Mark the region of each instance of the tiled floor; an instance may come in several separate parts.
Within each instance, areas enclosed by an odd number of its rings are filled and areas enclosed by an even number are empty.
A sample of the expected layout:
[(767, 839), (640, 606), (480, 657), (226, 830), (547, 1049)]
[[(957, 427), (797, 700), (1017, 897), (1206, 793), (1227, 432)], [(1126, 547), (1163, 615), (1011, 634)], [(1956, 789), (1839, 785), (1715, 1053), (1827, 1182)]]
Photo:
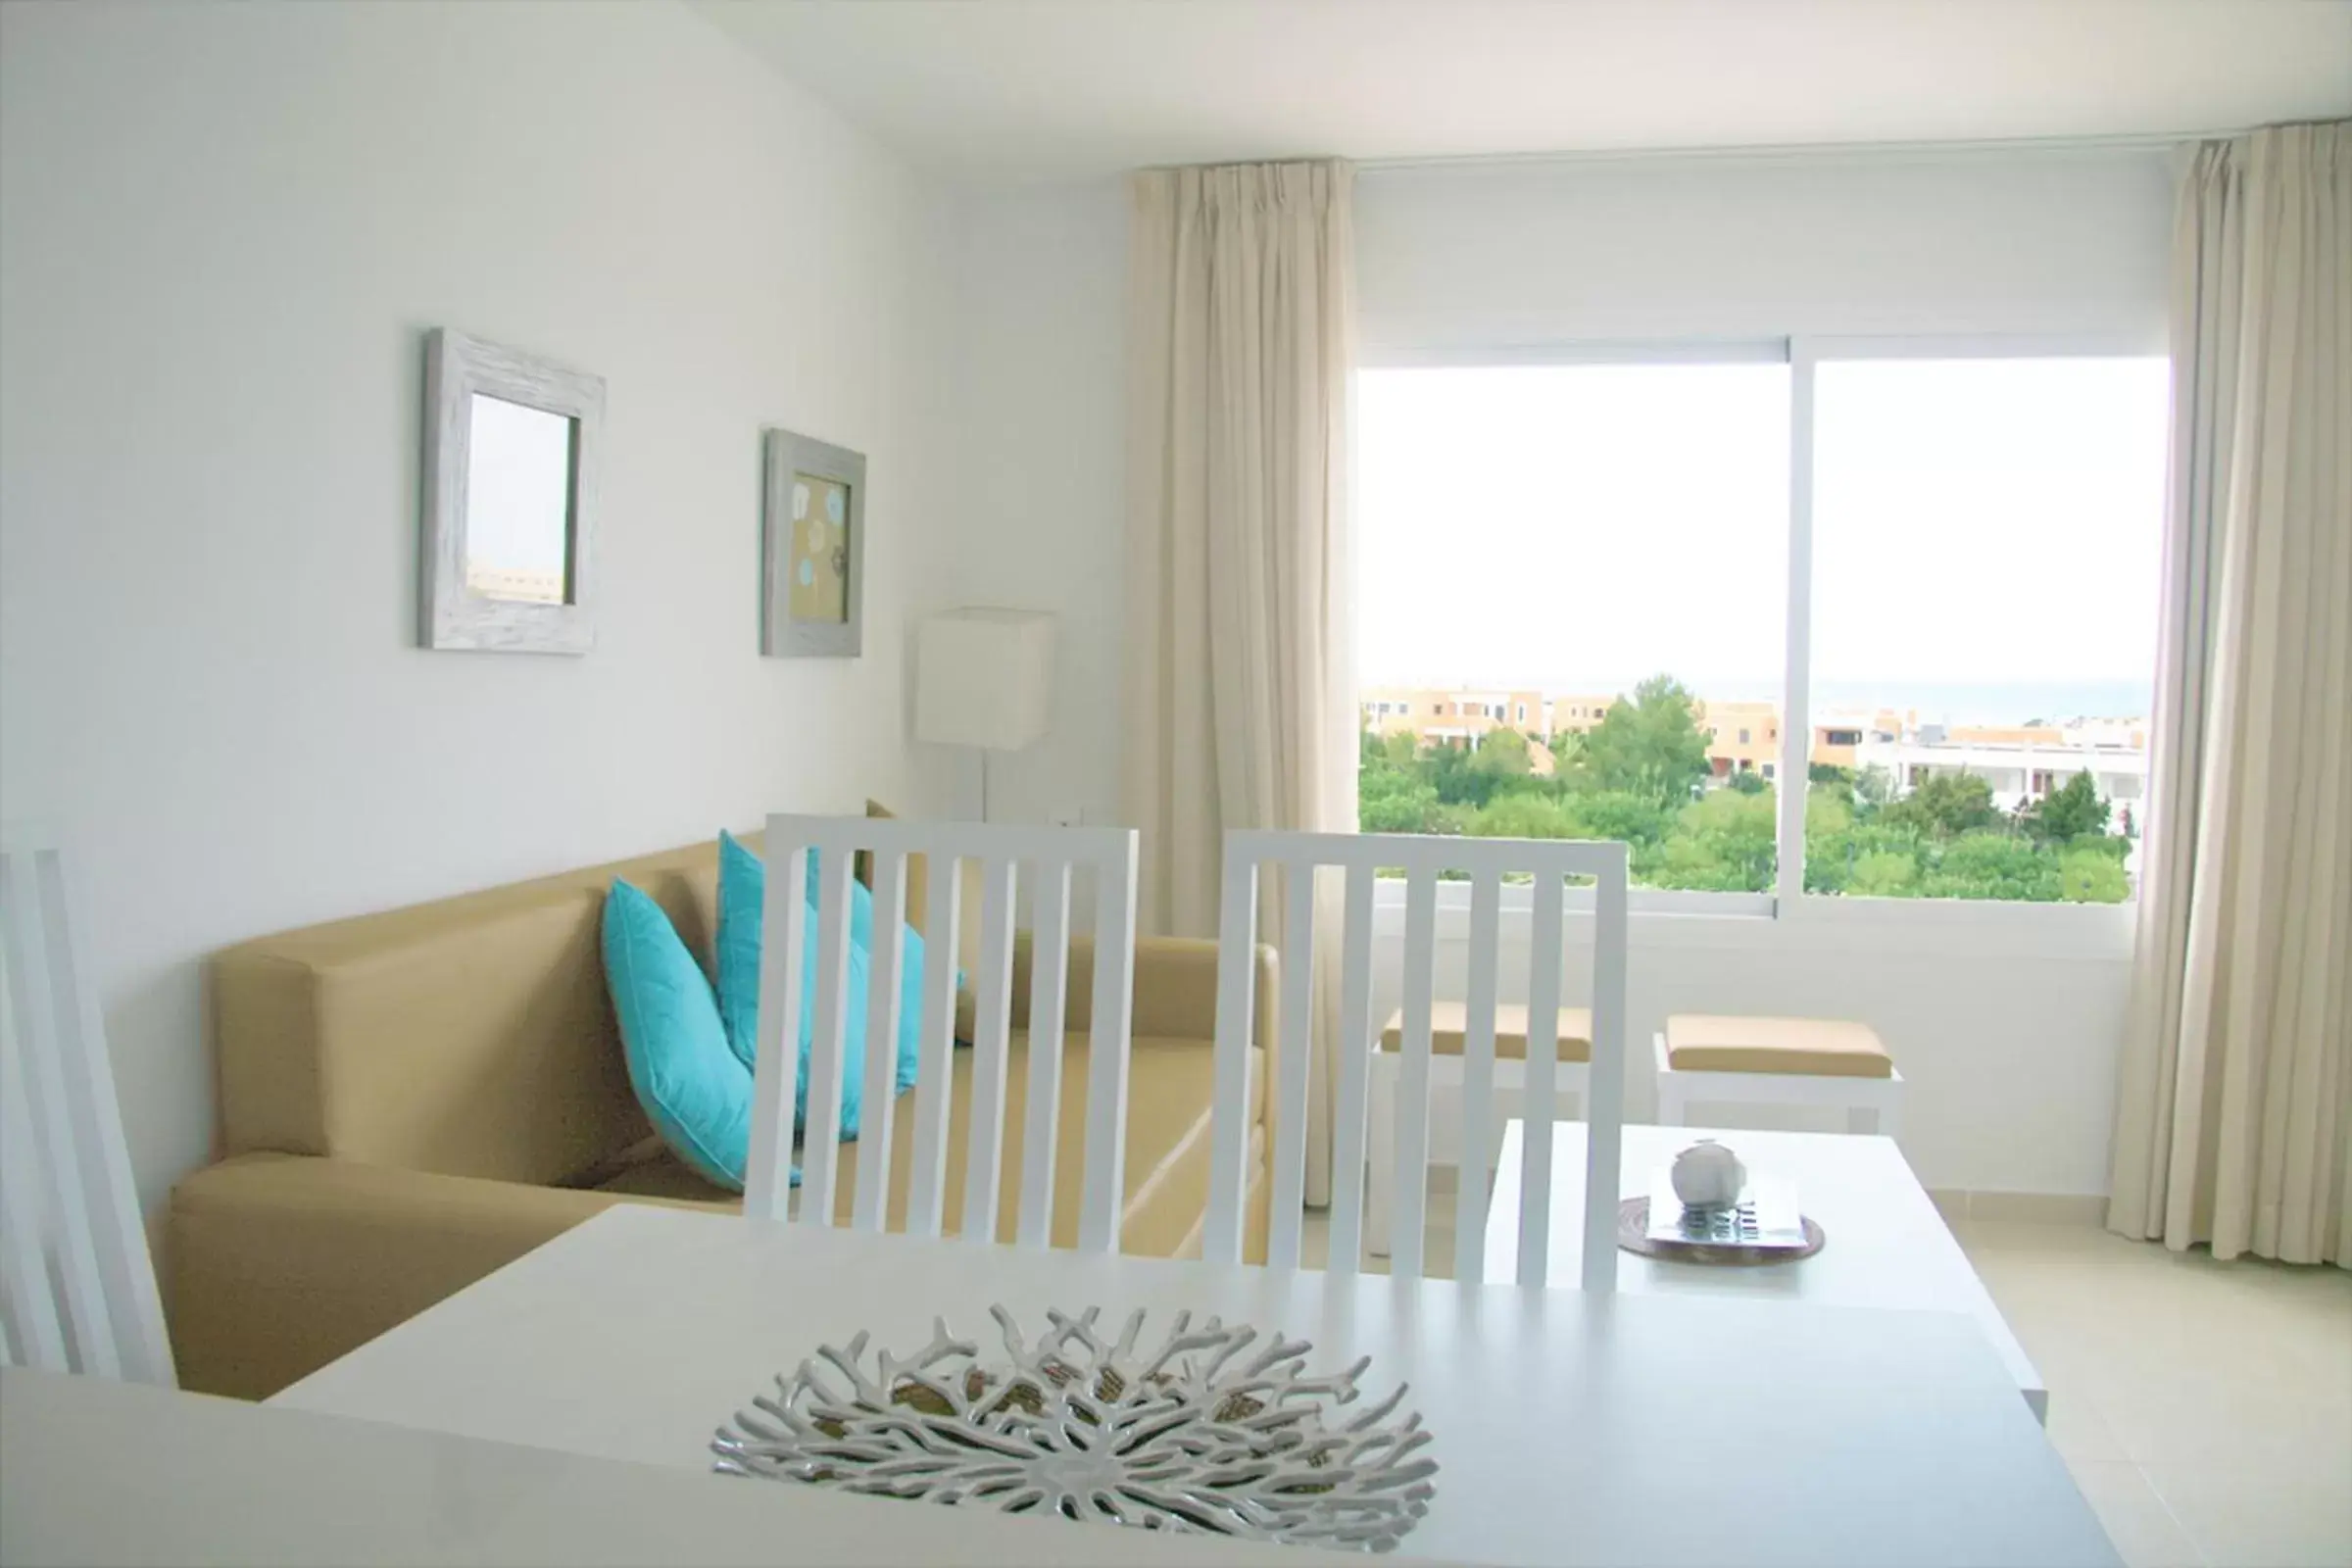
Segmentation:
[[(1962, 1220), (1953, 1228), (2050, 1390), (2049, 1435), (2131, 1568), (2352, 1568), (2352, 1273), (2333, 1268), (2292, 1268), (2253, 1261), (2218, 1264), (2202, 1252), (2179, 1255), (2088, 1226)], [(1451, 1274), (1451, 1204), (1433, 1196), (1426, 1247), (1433, 1274)], [(1323, 1214), (1309, 1214), (1303, 1242), (1308, 1263), (1319, 1267), (1328, 1244)]]
[(2294, 1268), (2246, 1259), (2222, 1265), (2201, 1251), (2179, 1255), (2091, 1227), (1967, 1221), (1953, 1228), (2051, 1391), (2049, 1433), (2127, 1561), (2138, 1568), (2191, 1565), (2352, 1565), (2352, 1274), (2337, 1268)]

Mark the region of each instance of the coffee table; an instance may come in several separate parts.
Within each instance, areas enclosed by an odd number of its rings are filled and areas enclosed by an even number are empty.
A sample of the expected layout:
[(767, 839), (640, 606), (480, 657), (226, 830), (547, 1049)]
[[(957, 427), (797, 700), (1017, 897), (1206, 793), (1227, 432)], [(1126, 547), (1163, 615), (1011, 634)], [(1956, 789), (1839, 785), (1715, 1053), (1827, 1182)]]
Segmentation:
[[(1623, 1129), (1622, 1197), (1645, 1196), (1679, 1150), (1710, 1137), (1738, 1152), (1752, 1172), (1793, 1184), (1800, 1208), (1823, 1227), (1827, 1246), (1810, 1259), (1769, 1265), (1712, 1266), (1663, 1260), (1626, 1252), (1619, 1258), (1619, 1291), (1629, 1294), (1704, 1296), (1765, 1301), (1956, 1312), (1975, 1319), (2038, 1419), (2046, 1421), (2047, 1388), (1891, 1139), (1876, 1136), (1627, 1125)], [(1585, 1128), (1580, 1122), (1555, 1122), (1550, 1225), (1552, 1276), (1574, 1278), (1566, 1259), (1580, 1255)], [(1515, 1279), (1519, 1238), (1523, 1120), (1506, 1123), (1493, 1189), (1486, 1235), (1485, 1276), (1490, 1282)]]

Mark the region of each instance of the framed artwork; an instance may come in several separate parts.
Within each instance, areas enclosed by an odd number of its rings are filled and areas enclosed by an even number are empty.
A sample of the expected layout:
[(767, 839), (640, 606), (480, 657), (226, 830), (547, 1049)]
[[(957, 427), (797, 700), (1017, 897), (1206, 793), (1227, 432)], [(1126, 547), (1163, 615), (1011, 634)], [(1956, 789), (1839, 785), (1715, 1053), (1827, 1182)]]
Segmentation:
[(604, 380), (535, 355), (438, 328), (426, 336), (419, 639), (429, 649), (585, 655), (594, 645), (592, 563), (605, 401)]
[(761, 653), (766, 656), (855, 658), (861, 652), (865, 463), (862, 455), (785, 430), (770, 428), (763, 432), (762, 601)]

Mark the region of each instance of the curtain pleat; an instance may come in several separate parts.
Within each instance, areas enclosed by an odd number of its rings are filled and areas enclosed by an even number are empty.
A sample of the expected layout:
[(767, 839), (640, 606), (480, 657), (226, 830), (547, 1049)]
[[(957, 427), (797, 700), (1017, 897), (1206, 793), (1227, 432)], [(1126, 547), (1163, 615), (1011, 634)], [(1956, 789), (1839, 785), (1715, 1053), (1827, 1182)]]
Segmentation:
[[(1125, 784), (1131, 818), (1142, 831), (1141, 920), (1154, 933), (1214, 935), (1223, 834), (1229, 827), (1350, 831), (1355, 815), (1353, 697), (1347, 608), (1347, 448), (1353, 347), (1351, 170), (1336, 161), (1151, 171), (1134, 175), (1131, 229), (1128, 541), (1129, 649)], [(1336, 1000), (1336, 895), (1317, 893), (1317, 1028), (1308, 1110), (1307, 1200), (1328, 1200), (1330, 1021)], [(1260, 930), (1280, 932), (1279, 897), (1270, 892)]]
[(2175, 233), (2174, 431), (2146, 862), (2113, 1158), (2109, 1226), (2180, 1250), (2208, 1241), (2218, 1258), (2242, 1254), (2352, 1266), (2352, 122), (2273, 128), (2198, 147), (2183, 173)]

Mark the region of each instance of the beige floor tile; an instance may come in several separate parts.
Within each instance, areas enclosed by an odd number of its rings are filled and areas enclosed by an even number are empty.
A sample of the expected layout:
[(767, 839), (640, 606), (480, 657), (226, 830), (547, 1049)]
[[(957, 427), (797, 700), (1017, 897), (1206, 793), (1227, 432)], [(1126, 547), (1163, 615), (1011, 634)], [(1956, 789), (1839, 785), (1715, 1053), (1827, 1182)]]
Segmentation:
[(2271, 1384), (2150, 1363), (2137, 1378), (2120, 1382), (2101, 1380), (2090, 1397), (2127, 1457), (2143, 1464), (2245, 1463), (2297, 1468), (2309, 1457), (2324, 1456), (2352, 1494), (2352, 1404), (2315, 1393), (2296, 1391)]
[(2137, 1466), (2126, 1461), (2070, 1461), (2070, 1470), (2128, 1568), (2201, 1568), (2206, 1560), (2189, 1535), (2180, 1524)]
[(2045, 1369), (2043, 1375), (2049, 1396), (2045, 1428), (2050, 1443), (2071, 1465), (2085, 1462), (2129, 1462), (2130, 1457), (2085, 1389), (2053, 1380)]
[(2050, 1436), (2130, 1562), (2177, 1556), (2179, 1543), (2156, 1525), (2128, 1477), (2136, 1475), (2202, 1557), (2221, 1568), (2266, 1568), (2307, 1563), (2352, 1566), (2352, 1276), (2340, 1270), (2292, 1268), (2252, 1260), (2216, 1264), (2206, 1252), (2175, 1253), (2087, 1227), (1969, 1222), (1954, 1229), (2051, 1391)]
[(2148, 1480), (2209, 1562), (2223, 1568), (2341, 1568), (2352, 1561), (2352, 1470), (2330, 1465), (2282, 1467), (2262, 1464), (2205, 1463), (2144, 1466)]

